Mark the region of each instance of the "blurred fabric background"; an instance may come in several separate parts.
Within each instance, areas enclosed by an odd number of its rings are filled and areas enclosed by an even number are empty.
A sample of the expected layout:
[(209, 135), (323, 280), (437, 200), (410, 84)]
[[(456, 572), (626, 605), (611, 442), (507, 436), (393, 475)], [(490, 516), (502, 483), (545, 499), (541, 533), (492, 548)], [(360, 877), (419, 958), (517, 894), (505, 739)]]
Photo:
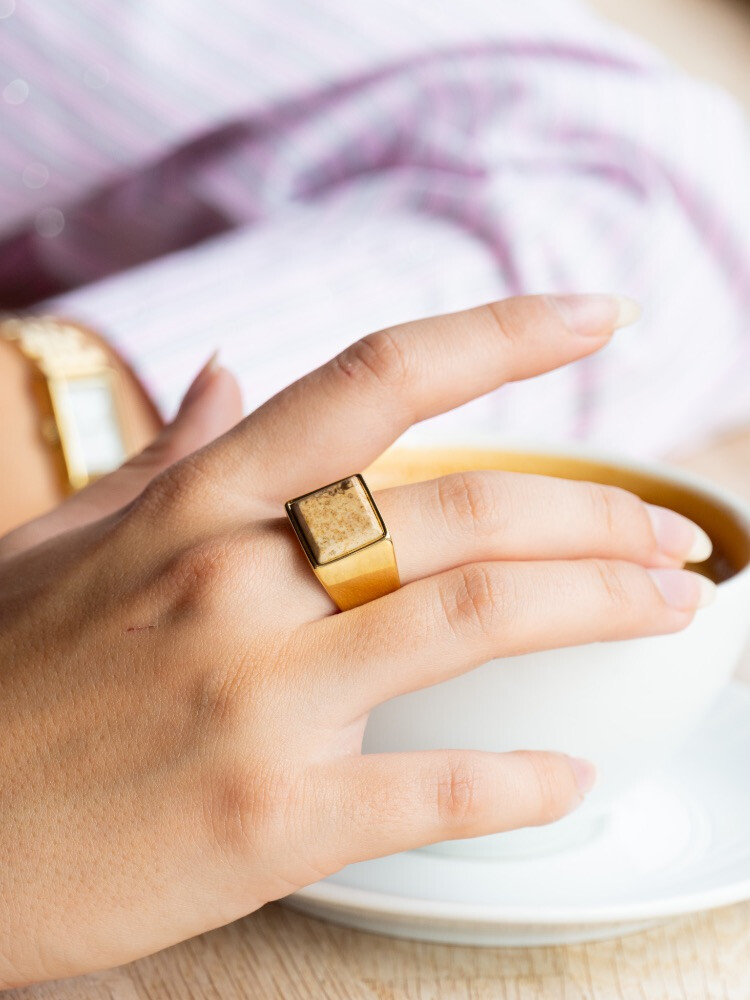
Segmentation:
[(24, 304), (77, 316), (106, 332), (146, 382), (165, 413), (170, 413), (190, 376), (214, 346), (239, 375), (250, 407), (355, 338), (384, 325), (523, 292), (614, 290), (643, 302), (644, 320), (591, 360), (482, 399), (421, 430), (428, 435), (477, 434), (542, 442), (578, 440), (647, 457), (685, 451), (750, 418), (746, 375), (750, 361), (750, 149), (744, 115), (728, 93), (669, 64), (658, 51), (613, 22), (644, 31), (688, 68), (740, 90), (747, 23), (741, 8), (719, 0), (600, 1), (601, 20), (580, 0), (529, 0), (524, 4), (402, 0), (347, 5), (336, 0), (225, 0), (211, 7), (193, 1), (72, 0), (64, 7), (2, 0), (0, 136), (0, 305)]

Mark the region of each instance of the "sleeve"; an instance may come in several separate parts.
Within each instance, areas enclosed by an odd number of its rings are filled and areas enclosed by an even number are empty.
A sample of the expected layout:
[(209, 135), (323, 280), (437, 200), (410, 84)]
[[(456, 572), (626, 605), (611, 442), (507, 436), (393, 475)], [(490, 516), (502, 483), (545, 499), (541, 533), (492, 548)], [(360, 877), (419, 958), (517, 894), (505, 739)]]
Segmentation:
[[(235, 216), (236, 230), (69, 293), (45, 305), (79, 315), (109, 332), (170, 410), (190, 372), (216, 345), (239, 374), (251, 406), (352, 339), (389, 323), (469, 306), (512, 293), (615, 290), (641, 301), (645, 318), (588, 361), (497, 392), (423, 428), (425, 434), (462, 433), (545, 443), (576, 439), (638, 455), (663, 455), (749, 417), (750, 205), (748, 134), (738, 106), (721, 91), (677, 72), (639, 43), (586, 17), (571, 20), (552, 13), (542, 24), (516, 6), (491, 7), (495, 18), (482, 43), (396, 64), (266, 120), (269, 128), (249, 131), (201, 177), (202, 194), (229, 213), (240, 203), (225, 179), (252, 179), (250, 209)], [(431, 8), (434, 23), (457, 24), (448, 3)]]

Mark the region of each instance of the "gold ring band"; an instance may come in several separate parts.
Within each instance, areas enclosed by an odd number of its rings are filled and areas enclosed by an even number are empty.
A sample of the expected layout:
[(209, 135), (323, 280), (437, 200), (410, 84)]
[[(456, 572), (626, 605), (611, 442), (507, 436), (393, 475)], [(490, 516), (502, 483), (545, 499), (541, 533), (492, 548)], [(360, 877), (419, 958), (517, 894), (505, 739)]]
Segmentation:
[(285, 509), (299, 541), (318, 579), (339, 609), (344, 611), (376, 599), (399, 588), (400, 583), (393, 543), (372, 496), (361, 475), (356, 474), (286, 502)]

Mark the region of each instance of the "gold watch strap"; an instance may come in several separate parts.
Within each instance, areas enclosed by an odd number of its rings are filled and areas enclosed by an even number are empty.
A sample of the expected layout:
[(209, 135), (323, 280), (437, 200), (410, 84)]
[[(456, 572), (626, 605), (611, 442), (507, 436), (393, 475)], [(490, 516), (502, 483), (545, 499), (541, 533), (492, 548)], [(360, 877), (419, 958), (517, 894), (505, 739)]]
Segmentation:
[(24, 317), (12, 316), (0, 320), (0, 337), (8, 341), (14, 341), (24, 356), (35, 363), (46, 377), (78, 377), (90, 373), (97, 373), (104, 367), (109, 367), (109, 359), (104, 349), (80, 328), (68, 321), (52, 316), (42, 316)]
[[(123, 404), (121, 378), (104, 346), (99, 343), (91, 331), (69, 320), (49, 315), (0, 315), (0, 339), (13, 342), (39, 375), (34, 381), (40, 413), (40, 428), (43, 439), (54, 449), (54, 458), (59, 466), (64, 490), (75, 491), (117, 467), (131, 451)], [(76, 399), (87, 392), (89, 400), (98, 396), (98, 408), (101, 418), (83, 429), (76, 415)]]

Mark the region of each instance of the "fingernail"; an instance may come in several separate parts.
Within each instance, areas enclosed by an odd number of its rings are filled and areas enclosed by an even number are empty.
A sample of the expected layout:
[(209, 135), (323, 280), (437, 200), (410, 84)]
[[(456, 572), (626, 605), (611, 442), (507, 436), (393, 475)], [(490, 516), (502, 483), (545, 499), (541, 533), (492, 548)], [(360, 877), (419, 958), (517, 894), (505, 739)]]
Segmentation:
[(660, 549), (666, 555), (686, 562), (695, 563), (703, 562), (711, 555), (713, 546), (710, 538), (704, 530), (687, 518), (667, 508), (645, 504), (655, 538)]
[(682, 570), (662, 569), (652, 569), (647, 571), (653, 580), (666, 604), (679, 611), (691, 611), (708, 606), (715, 600), (717, 587), (712, 581), (697, 573)]
[(586, 759), (574, 757), (569, 757), (570, 765), (573, 771), (581, 795), (584, 796), (597, 784), (598, 778), (598, 771), (595, 765)]
[(610, 294), (577, 294), (569, 295), (550, 296), (551, 300), (570, 330), (580, 335), (605, 338), (615, 330), (635, 322), (640, 318), (642, 311), (638, 303), (627, 297)]
[(219, 351), (215, 350), (208, 360), (202, 367), (194, 378), (184, 396), (180, 405), (180, 410), (193, 402), (200, 396), (211, 381), (219, 366), (218, 363)]

